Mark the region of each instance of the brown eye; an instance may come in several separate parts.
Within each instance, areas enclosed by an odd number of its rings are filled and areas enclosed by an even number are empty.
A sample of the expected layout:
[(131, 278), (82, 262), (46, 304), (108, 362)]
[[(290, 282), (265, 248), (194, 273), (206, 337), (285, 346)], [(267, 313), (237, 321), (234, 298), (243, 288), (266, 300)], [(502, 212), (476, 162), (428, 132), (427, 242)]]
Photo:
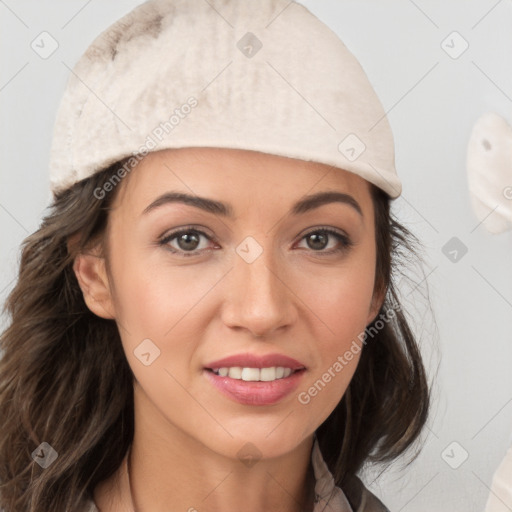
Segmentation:
[(203, 232), (195, 229), (188, 228), (170, 233), (159, 241), (159, 245), (164, 246), (170, 250), (171, 252), (179, 254), (183, 256), (192, 256), (197, 255), (201, 252), (208, 249), (208, 247), (199, 248), (202, 239), (211, 240), (211, 238)]
[[(344, 234), (329, 228), (324, 228), (320, 229), (317, 229), (306, 234), (301, 240), (306, 240), (307, 246), (315, 252), (320, 252), (324, 254), (328, 254), (340, 252), (349, 249), (353, 244), (349, 238), (349, 237)], [(336, 244), (329, 250), (325, 250), (331, 241), (338, 242), (336, 248)]]
[(198, 235), (198, 233), (192, 232), (188, 232), (179, 235), (175, 238), (180, 249), (187, 251), (191, 250), (195, 250), (199, 244), (199, 240), (201, 235)]
[(306, 237), (307, 238), (309, 247), (316, 250), (323, 250), (326, 246), (329, 240), (329, 235), (325, 233), (321, 232), (317, 232), (311, 234)]

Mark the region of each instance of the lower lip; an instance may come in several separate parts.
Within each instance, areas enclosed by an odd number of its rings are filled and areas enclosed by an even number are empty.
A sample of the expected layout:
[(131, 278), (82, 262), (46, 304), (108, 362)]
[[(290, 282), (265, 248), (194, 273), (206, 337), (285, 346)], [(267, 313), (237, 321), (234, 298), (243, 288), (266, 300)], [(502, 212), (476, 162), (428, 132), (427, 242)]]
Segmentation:
[(206, 377), (216, 388), (228, 397), (239, 403), (246, 405), (270, 405), (275, 404), (291, 393), (297, 388), (305, 370), (300, 370), (293, 373), (287, 377), (268, 382), (258, 381), (244, 381), (240, 379), (234, 379), (227, 377), (222, 377), (209, 370), (204, 370)]

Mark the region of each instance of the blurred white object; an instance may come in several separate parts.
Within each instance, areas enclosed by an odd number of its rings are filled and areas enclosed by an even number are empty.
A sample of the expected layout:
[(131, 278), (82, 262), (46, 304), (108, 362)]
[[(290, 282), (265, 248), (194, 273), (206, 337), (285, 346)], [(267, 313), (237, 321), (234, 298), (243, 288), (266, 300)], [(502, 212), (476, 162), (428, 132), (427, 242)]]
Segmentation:
[(489, 112), (480, 117), (473, 127), (468, 146), (467, 159), (467, 166), (468, 182), (472, 206), (476, 215), (486, 229), (493, 234), (501, 233), (512, 229), (512, 128), (505, 119), (494, 113)]
[(505, 457), (494, 474), (490, 493), (485, 510), (485, 512), (510, 512), (512, 509), (512, 446), (510, 446)]

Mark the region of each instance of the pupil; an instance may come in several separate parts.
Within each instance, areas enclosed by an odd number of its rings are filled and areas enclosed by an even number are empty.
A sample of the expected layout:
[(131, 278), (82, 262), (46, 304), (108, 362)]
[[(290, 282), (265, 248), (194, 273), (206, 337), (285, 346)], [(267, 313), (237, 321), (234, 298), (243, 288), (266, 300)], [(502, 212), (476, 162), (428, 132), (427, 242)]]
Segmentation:
[[(318, 233), (310, 235), (309, 239), (313, 241), (313, 246), (309, 244), (311, 248), (318, 249), (323, 249), (326, 245), (327, 239), (327, 235), (325, 234), (319, 234)], [(321, 241), (318, 245), (318, 240), (322, 240)]]
[[(182, 249), (195, 249), (197, 245), (198, 241), (198, 237), (197, 234), (191, 234), (188, 233), (181, 235), (178, 240), (179, 240), (179, 244)], [(192, 245), (187, 245), (187, 244), (191, 244)]]

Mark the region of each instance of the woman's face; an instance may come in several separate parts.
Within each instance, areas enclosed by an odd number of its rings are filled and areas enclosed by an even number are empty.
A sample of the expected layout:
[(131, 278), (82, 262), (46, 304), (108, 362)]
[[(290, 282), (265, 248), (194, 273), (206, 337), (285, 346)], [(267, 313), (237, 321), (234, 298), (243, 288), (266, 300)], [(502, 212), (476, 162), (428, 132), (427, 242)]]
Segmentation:
[[(377, 313), (381, 301), (373, 300), (376, 257), (373, 205), (368, 182), (357, 176), (325, 165), (240, 150), (188, 148), (150, 153), (121, 184), (110, 215), (107, 236), (111, 301), (106, 308), (117, 321), (127, 359), (135, 376), (136, 417), (141, 417), (154, 436), (164, 439), (178, 438), (199, 443), (227, 457), (241, 457), (241, 448), (269, 458), (292, 450), (315, 431), (340, 401), (358, 364), (361, 343), (357, 338)], [(216, 363), (232, 356), (234, 360)]]

